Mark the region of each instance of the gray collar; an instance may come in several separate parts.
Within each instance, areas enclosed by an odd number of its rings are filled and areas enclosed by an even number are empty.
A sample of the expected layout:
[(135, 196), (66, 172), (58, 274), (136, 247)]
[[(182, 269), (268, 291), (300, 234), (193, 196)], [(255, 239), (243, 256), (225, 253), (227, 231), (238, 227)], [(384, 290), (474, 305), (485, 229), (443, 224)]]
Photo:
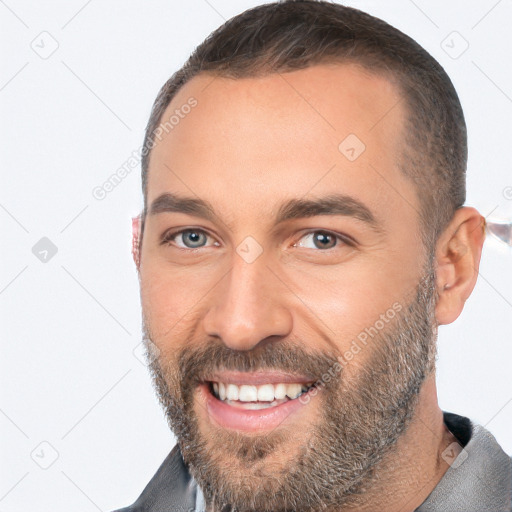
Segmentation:
[[(501, 512), (512, 512), (512, 460), (501, 448), (492, 434), (482, 426), (474, 424), (471, 438), (464, 448), (459, 447), (457, 456), (451, 460), (451, 465), (438, 484), (423, 503), (415, 512), (436, 512), (447, 511), (480, 512), (484, 511)], [(451, 453), (447, 452), (446, 457), (450, 457)]]

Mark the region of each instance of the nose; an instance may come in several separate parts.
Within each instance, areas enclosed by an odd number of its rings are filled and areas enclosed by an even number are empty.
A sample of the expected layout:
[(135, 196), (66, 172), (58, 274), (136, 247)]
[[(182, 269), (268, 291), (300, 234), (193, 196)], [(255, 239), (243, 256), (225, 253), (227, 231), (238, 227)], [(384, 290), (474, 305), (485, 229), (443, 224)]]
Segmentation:
[(285, 305), (286, 288), (273, 271), (268, 268), (264, 258), (260, 257), (249, 264), (235, 253), (232, 269), (215, 288), (210, 309), (206, 313), (203, 322), (203, 328), (208, 335), (220, 338), (226, 346), (236, 350), (250, 350), (275, 336), (283, 337), (290, 334), (292, 327), (292, 316), (289, 310)]

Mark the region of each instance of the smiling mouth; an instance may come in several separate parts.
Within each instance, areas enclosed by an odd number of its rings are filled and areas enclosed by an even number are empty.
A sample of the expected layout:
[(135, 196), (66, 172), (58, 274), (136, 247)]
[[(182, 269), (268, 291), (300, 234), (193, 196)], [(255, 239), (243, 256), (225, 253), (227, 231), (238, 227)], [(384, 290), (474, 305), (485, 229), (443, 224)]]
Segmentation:
[(261, 385), (227, 383), (212, 381), (208, 383), (208, 389), (213, 396), (224, 403), (230, 406), (248, 410), (266, 409), (278, 406), (282, 404), (296, 399), (306, 393), (315, 386), (315, 382), (303, 383), (293, 383), (259, 384)]

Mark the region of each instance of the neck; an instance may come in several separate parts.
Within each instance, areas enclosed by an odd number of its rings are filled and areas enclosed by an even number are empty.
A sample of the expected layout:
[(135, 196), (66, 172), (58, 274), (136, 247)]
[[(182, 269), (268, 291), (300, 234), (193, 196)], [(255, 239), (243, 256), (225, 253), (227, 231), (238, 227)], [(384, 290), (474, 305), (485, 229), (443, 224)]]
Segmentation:
[(456, 439), (445, 426), (442, 412), (438, 404), (434, 373), (425, 382), (421, 389), (418, 402), (411, 425), (399, 440), (394, 448), (382, 462), (376, 472), (375, 482), (370, 492), (365, 496), (364, 504), (359, 504), (354, 508), (343, 508), (343, 512), (366, 512), (378, 510), (382, 512), (412, 512), (422, 504), (441, 479), (450, 466), (440, 455)]

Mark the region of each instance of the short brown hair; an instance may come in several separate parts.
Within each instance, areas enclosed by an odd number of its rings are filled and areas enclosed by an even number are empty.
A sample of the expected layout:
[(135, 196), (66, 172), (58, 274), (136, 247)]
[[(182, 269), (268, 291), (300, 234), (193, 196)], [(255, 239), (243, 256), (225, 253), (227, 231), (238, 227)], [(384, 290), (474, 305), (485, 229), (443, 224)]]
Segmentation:
[(148, 173), (150, 150), (154, 144), (154, 133), (167, 107), (180, 88), (199, 73), (204, 72), (235, 79), (296, 70), (327, 62), (352, 62), (388, 78), (397, 85), (404, 98), (408, 113), (405, 129), (405, 142), (399, 165), (401, 172), (415, 184), (420, 204), (421, 235), (425, 245), (430, 250), (457, 208), (463, 205), (465, 198), (465, 177), (467, 158), (467, 137), (464, 116), (458, 96), (450, 79), (442, 67), (430, 54), (411, 38), (382, 20), (354, 8), (318, 0), (287, 0), (263, 5), (250, 9), (227, 21), (198, 46), (181, 69), (174, 73), (161, 89), (154, 103), (146, 130), (142, 163), (142, 184), (146, 211)]

